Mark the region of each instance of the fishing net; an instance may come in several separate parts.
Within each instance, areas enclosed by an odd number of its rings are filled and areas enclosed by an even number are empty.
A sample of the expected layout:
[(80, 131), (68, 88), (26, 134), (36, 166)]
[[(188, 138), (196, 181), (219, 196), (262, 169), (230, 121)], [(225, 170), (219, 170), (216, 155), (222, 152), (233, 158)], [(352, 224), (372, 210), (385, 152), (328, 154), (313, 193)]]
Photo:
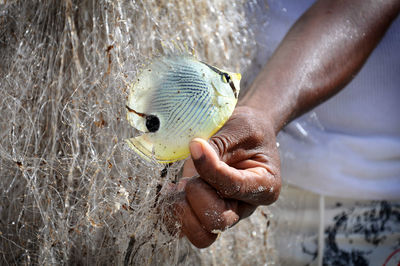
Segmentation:
[(68, 264), (101, 265), (202, 264), (256, 264), (270, 263), (273, 254), (268, 245), (268, 211), (261, 208), (250, 218), (224, 233), (212, 247), (202, 250), (196, 249), (186, 241), (168, 233), (163, 222), (167, 210), (163, 207), (164, 197), (162, 192), (166, 184), (175, 181), (183, 163), (175, 163), (166, 172), (161, 165), (143, 160), (127, 147), (124, 140), (134, 135), (134, 130), (126, 121), (125, 104), (129, 87), (142, 68), (155, 56), (179, 52), (191, 53), (193, 49), (199, 59), (227, 70), (247, 73), (258, 48), (250, 25), (256, 23), (250, 13), (267, 7), (263, 2), (191, 0), (157, 1), (98, 1), (94, 0), (36, 1), (3, 1), (0, 5), (0, 213), (0, 264)]

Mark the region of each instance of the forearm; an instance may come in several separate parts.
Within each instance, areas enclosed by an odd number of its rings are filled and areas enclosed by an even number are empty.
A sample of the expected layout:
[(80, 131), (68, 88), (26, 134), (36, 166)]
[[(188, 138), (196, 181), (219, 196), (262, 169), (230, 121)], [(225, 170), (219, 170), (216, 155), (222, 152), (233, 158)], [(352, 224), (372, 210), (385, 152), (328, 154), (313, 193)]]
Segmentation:
[(335, 94), (347, 84), (362, 66), (372, 51), (380, 41), (390, 24), (396, 17), (400, 8), (400, 0), (394, 0), (379, 1), (375, 0), (355, 0), (351, 1), (339, 0), (326, 0), (315, 3), (293, 26), (256, 79), (240, 104), (249, 106), (263, 111), (274, 124), (276, 134), (287, 123)]

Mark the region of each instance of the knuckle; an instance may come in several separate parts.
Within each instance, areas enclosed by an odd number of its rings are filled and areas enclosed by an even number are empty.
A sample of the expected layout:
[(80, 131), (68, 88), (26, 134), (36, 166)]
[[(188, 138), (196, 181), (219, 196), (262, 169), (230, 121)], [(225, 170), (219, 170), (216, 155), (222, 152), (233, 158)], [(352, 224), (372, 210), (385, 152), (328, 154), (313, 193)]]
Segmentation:
[(229, 142), (226, 136), (220, 135), (214, 135), (210, 140), (210, 144), (216, 151), (220, 159), (222, 156), (222, 155), (226, 153), (227, 149), (229, 146)]
[(275, 192), (272, 197), (272, 202), (270, 203), (273, 203), (278, 200), (279, 194), (280, 196), (281, 186), (281, 179), (279, 173), (278, 176), (274, 177), (276, 178), (275, 182), (276, 181), (274, 185), (274, 192)]
[(210, 216), (205, 224), (204, 223), (205, 230), (209, 231), (207, 232), (215, 233), (216, 230), (224, 230), (222, 229), (226, 226), (223, 224), (225, 224), (224, 220), (221, 216), (220, 214), (215, 214), (211, 216)]
[(226, 217), (223, 212), (219, 212), (214, 210), (210, 210), (210, 211), (205, 213), (208, 219), (207, 220), (204, 225), (205, 230), (206, 230), (211, 233), (215, 234), (219, 231), (223, 231), (232, 225), (229, 221), (229, 217)]
[(270, 190), (264, 192), (264, 197), (262, 197), (263, 199), (261, 203), (261, 205), (269, 205), (277, 201), (279, 197), (281, 188), (281, 181), (279, 173), (278, 174), (272, 176), (273, 179), (272, 184), (270, 188)]
[(219, 194), (224, 198), (226, 198), (230, 199), (235, 198), (241, 194), (241, 185), (233, 182), (229, 182), (231, 183), (227, 186), (224, 186), (223, 188), (219, 190)]
[(265, 138), (265, 130), (261, 124), (260, 123), (260, 119), (255, 119), (255, 117), (250, 117), (250, 118), (245, 121), (247, 121), (246, 125), (246, 129), (248, 133), (249, 138), (251, 138), (253, 143), (258, 144), (263, 143)]

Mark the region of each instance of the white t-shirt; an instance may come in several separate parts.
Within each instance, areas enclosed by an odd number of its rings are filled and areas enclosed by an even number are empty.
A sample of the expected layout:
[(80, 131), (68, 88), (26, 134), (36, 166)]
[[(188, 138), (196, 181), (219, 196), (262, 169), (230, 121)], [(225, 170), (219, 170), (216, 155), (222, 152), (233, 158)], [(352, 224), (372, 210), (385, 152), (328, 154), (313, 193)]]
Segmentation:
[[(358, 74), (344, 90), (323, 104), (291, 123), (280, 133), (278, 138), (280, 145), (282, 164), (282, 176), (283, 180), (304, 189), (328, 196), (362, 199), (400, 199), (400, 18), (397, 17), (381, 42)], [(308, 0), (286, 1), (270, 0), (269, 5), (268, 18), (263, 26), (258, 29), (257, 40), (261, 46), (268, 47), (260, 58), (264, 61), (280, 42), (290, 27), (313, 2)]]

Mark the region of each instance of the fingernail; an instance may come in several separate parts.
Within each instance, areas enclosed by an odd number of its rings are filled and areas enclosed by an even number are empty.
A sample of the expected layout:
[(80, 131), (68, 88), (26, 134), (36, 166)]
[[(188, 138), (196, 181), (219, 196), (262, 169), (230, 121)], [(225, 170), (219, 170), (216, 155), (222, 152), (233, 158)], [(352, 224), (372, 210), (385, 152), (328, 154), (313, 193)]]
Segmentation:
[(202, 146), (199, 142), (195, 141), (191, 141), (193, 142), (190, 142), (190, 145), (191, 157), (195, 160), (199, 159), (203, 154), (203, 151)]

